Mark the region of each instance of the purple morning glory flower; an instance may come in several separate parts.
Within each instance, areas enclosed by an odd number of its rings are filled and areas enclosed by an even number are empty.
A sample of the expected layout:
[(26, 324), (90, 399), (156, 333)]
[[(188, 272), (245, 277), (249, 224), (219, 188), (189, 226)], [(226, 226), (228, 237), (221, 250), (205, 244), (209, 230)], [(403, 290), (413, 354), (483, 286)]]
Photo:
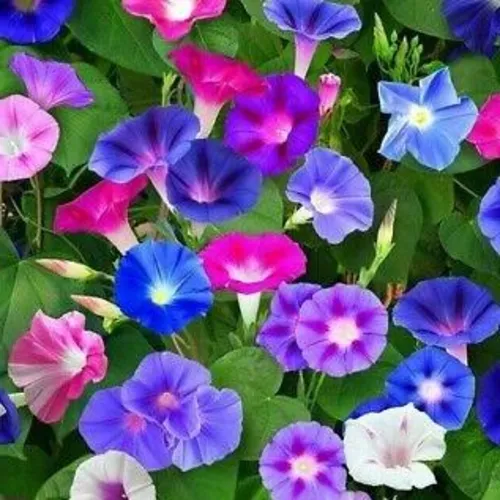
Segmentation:
[(329, 427), (323, 426), (315, 422), (301, 422), (287, 426), (280, 430), (263, 450), (260, 460), (260, 472), (264, 485), (271, 493), (273, 500), (308, 499), (322, 499), (337, 498), (346, 488), (346, 481), (347, 475), (343, 466), (345, 461), (342, 441)]
[(47, 42), (56, 37), (62, 27), (69, 18), (73, 10), (75, 4), (75, 0), (1, 0), (0, 5), (0, 37), (14, 44), (31, 44)]
[(394, 406), (404, 406), (409, 403), (413, 403), (417, 409), (426, 412), (436, 423), (449, 430), (457, 430), (463, 426), (472, 406), (475, 392), (475, 379), (471, 370), (465, 365), (454, 357), (442, 350), (434, 347), (428, 347), (418, 351), (402, 361), (398, 367), (387, 377), (386, 390), (388, 398), (394, 402)]
[(491, 244), (497, 253), (500, 254), (500, 177), (493, 186), (488, 191), (481, 201), (478, 217), (478, 223), (481, 231), (486, 238), (488, 238)]
[(445, 68), (436, 72), (429, 76), (420, 80), (419, 87), (401, 83), (379, 82), (379, 96), (382, 113), (391, 114), (388, 131), (383, 141), (379, 152), (390, 160), (401, 161), (408, 152), (421, 164), (434, 170), (442, 171), (452, 164), (460, 151), (460, 145), (472, 129), (478, 115), (478, 109), (470, 98), (458, 96), (452, 81), (449, 69)]
[(267, 19), (277, 25), (282, 31), (292, 31), (295, 35), (296, 53), (295, 72), (299, 77), (305, 78), (316, 49), (319, 42), (332, 38), (342, 39), (352, 33), (361, 29), (362, 24), (355, 8), (349, 5), (343, 5), (323, 0), (265, 0), (263, 7)]
[(21, 427), (19, 415), (16, 406), (10, 398), (7, 392), (0, 388), (0, 445), (3, 445), (15, 443), (21, 432)]
[(295, 371), (307, 368), (307, 364), (303, 357), (296, 340), (296, 330), (299, 311), (305, 301), (311, 299), (314, 294), (322, 288), (318, 285), (303, 283), (283, 284), (279, 286), (272, 300), (270, 308), (270, 314), (266, 321), (263, 325), (257, 338), (257, 343), (269, 352), (280, 364), (285, 371)]
[(162, 427), (125, 407), (122, 398), (122, 390), (120, 386), (96, 392), (89, 401), (81, 417), (79, 424), (79, 431), (89, 447), (96, 453), (101, 453), (111, 450), (123, 451), (134, 458), (147, 470), (160, 470), (171, 465), (171, 451), (167, 435)]
[(162, 198), (168, 203), (166, 195), (165, 181), (169, 166), (178, 161), (186, 154), (191, 146), (191, 141), (195, 139), (199, 131), (199, 122), (196, 116), (189, 111), (179, 106), (153, 107), (141, 115), (124, 121), (108, 132), (101, 135), (98, 140), (93, 153), (89, 161), (89, 169), (95, 172), (102, 177), (117, 183), (126, 183), (143, 174), (147, 174)]
[(479, 385), (478, 397), (476, 409), (478, 418), (482, 428), (488, 438), (497, 445), (500, 445), (500, 400), (498, 396), (498, 389), (500, 386), (500, 363), (495, 363), (490, 369), (482, 378)]
[(392, 408), (399, 405), (390, 400), (386, 395), (382, 395), (370, 399), (365, 401), (356, 407), (350, 414), (347, 418), (346, 421), (350, 419), (356, 419), (366, 414), (371, 413), (379, 413), (387, 409)]
[(266, 92), (258, 97), (240, 96), (235, 99), (235, 105), (228, 115), (225, 126), (225, 143), (259, 167), (264, 175), (277, 175), (288, 169), (313, 146), (318, 133), (320, 118), (318, 95), (302, 79), (290, 74), (269, 76), (266, 80), (269, 86)]
[(500, 324), (500, 308), (494, 301), (488, 290), (462, 277), (438, 278), (421, 282), (401, 297), (393, 311), (393, 321), (395, 325), (400, 326), (410, 331), (417, 339), (426, 344), (447, 348), (452, 348), (472, 343), (480, 343), (498, 331)]
[(220, 223), (239, 216), (251, 210), (259, 199), (262, 183), (262, 176), (260, 170), (246, 159), (218, 141), (206, 139), (194, 141), (188, 153), (170, 167), (166, 182), (167, 194), (170, 203), (186, 218), (202, 223)]
[(304, 222), (312, 218), (314, 228), (318, 235), (332, 244), (342, 243), (346, 236), (356, 230), (365, 231), (369, 229), (373, 223), (374, 209), (369, 182), (349, 158), (344, 157), (333, 151), (323, 148), (316, 148), (307, 154), (305, 164), (291, 176), (287, 189), (287, 196), (289, 200), (301, 204), (302, 208), (293, 216), (291, 222), (296, 218), (298, 222)]
[(199, 408), (199, 413), (201, 425), (198, 433), (192, 439), (175, 441), (173, 445), (173, 463), (184, 472), (203, 465), (210, 465), (217, 461), (222, 459), (236, 450), (240, 442), (242, 431), (243, 410), (241, 400), (237, 393), (228, 389), (218, 390), (212, 387), (202, 386), (197, 391), (196, 396)]
[(76, 108), (82, 108), (90, 105), (95, 101), (92, 92), (82, 83), (73, 67), (68, 64), (51, 61), (43, 61), (24, 53), (17, 53), (11, 58), (10, 68), (25, 84), (29, 98), (37, 103), (46, 110), (61, 106)]
[(355, 285), (337, 284), (330, 288), (319, 291), (301, 306), (297, 328), (297, 342), (309, 367), (335, 377), (340, 377), (369, 368), (380, 357), (387, 343), (388, 321), (388, 314), (380, 300), (370, 291)]
[(480, 52), (490, 57), (494, 55), (497, 39), (500, 34), (500, 2), (497, 0), (443, 0), (443, 13), (447, 20), (453, 34), (462, 40), (469, 49), (474, 52)]
[(201, 425), (200, 412), (196, 394), (198, 388), (211, 384), (211, 375), (202, 365), (169, 352), (149, 354), (140, 364), (132, 378), (125, 383), (122, 390), (122, 399), (125, 406), (147, 420), (163, 426), (172, 437), (183, 439), (188, 439), (197, 435), (200, 431)]

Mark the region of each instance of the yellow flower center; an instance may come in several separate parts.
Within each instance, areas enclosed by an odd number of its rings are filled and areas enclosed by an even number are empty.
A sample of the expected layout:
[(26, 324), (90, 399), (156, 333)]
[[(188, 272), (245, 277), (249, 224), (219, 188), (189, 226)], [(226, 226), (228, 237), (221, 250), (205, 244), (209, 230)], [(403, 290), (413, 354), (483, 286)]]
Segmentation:
[(413, 106), (410, 111), (409, 120), (411, 124), (421, 129), (428, 127), (431, 123), (433, 118), (431, 111), (427, 108), (423, 106)]

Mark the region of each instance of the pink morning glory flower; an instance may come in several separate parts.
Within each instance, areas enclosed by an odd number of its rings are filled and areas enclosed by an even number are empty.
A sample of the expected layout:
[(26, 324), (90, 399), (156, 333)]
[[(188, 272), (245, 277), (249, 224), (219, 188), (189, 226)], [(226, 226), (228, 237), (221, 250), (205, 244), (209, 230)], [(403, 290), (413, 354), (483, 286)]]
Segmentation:
[(171, 42), (179, 39), (188, 34), (191, 30), (194, 23), (198, 20), (213, 18), (220, 16), (224, 10), (227, 0), (122, 0), (122, 4), (125, 10), (133, 15), (146, 18), (155, 26), (163, 38)]
[(147, 185), (147, 180), (146, 176), (141, 176), (126, 184), (117, 184), (107, 180), (102, 181), (83, 193), (73, 201), (59, 206), (56, 212), (54, 223), (54, 230), (59, 233), (92, 233), (101, 235), (106, 238), (123, 254), (139, 242), (128, 222), (128, 208), (131, 203)]
[(341, 90), (342, 81), (340, 77), (330, 73), (321, 75), (320, 78), (318, 88), (318, 93), (320, 100), (320, 115), (323, 117), (330, 113), (336, 103)]
[(252, 69), (240, 61), (221, 55), (202, 50), (191, 44), (186, 44), (170, 52), (170, 57), (181, 74), (191, 87), (195, 97), (194, 112), (199, 119), (201, 124), (200, 138), (208, 137), (214, 125), (221, 108), (228, 102), (240, 95), (260, 96), (267, 88), (267, 82)]
[(107, 358), (104, 351), (104, 342), (98, 334), (85, 330), (85, 317), (80, 313), (75, 311), (54, 319), (40, 311), (35, 314), (29, 330), (15, 342), (11, 351), (8, 364), (8, 373), (14, 384), (24, 389), (27, 404), (31, 412), (42, 422), (51, 423), (59, 421), (63, 416), (71, 401), (79, 398), (88, 383), (102, 381), (107, 371)]
[(44, 110), (35, 102), (28, 98), (20, 95), (13, 95), (0, 100), (0, 182), (29, 179), (45, 168), (50, 162), (59, 139), (59, 126), (55, 119)]
[(500, 112), (500, 94), (494, 94), (488, 99), (479, 112), (479, 116), (472, 130), (467, 139), (471, 143), (475, 145), (480, 155), (486, 159), (491, 160), (500, 158), (500, 122), (499, 118)]
[(94, 101), (93, 94), (80, 80), (74, 68), (68, 64), (51, 61), (43, 61), (24, 53), (18, 53), (13, 56), (10, 63), (10, 69), (22, 80), (25, 85), (29, 98), (38, 104), (47, 111), (55, 107), (64, 106), (75, 108), (82, 108), (91, 105)]

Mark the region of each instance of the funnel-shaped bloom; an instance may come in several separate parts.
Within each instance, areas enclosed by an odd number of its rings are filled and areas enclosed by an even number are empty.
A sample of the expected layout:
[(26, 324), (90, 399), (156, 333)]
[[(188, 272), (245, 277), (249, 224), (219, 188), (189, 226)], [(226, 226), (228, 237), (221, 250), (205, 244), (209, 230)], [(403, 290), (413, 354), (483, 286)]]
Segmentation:
[(220, 16), (225, 8), (227, 0), (163, 0), (159, 1), (145, 0), (122, 0), (123, 8), (133, 15), (146, 18), (156, 27), (164, 39), (170, 42), (178, 40), (190, 32), (194, 23), (198, 20), (213, 18)]
[(341, 243), (346, 236), (354, 231), (367, 231), (373, 223), (374, 205), (371, 196), (371, 188), (369, 182), (349, 158), (344, 157), (333, 151), (323, 148), (316, 148), (307, 154), (305, 164), (291, 176), (287, 189), (287, 196), (289, 200), (301, 204), (302, 208), (293, 217), (299, 216), (302, 222), (312, 217), (314, 228), (318, 235), (333, 244)]
[(168, 201), (165, 192), (165, 181), (169, 166), (179, 160), (189, 149), (199, 130), (199, 123), (196, 117), (189, 111), (179, 106), (171, 106), (166, 108), (158, 107), (150, 109), (140, 116), (129, 119), (119, 124), (112, 130), (101, 135), (98, 140), (93, 153), (89, 161), (89, 169), (106, 179), (118, 183), (126, 183), (146, 173), (164, 201)]
[(468, 49), (474, 52), (480, 52), (490, 57), (494, 55), (497, 39), (500, 34), (500, 2), (496, 0), (443, 0), (443, 12), (454, 35), (463, 40)]
[(296, 335), (297, 323), (300, 309), (305, 301), (311, 299), (313, 295), (322, 288), (318, 285), (305, 283), (289, 284), (282, 283), (278, 288), (271, 303), (270, 315), (263, 325), (257, 338), (257, 343), (268, 351), (280, 364), (285, 371), (294, 371), (307, 368), (307, 364), (297, 344)]
[(281, 429), (264, 449), (260, 458), (260, 466), (259, 470), (264, 485), (271, 493), (273, 500), (307, 499), (331, 499), (338, 498), (341, 492), (345, 491), (347, 475), (343, 466), (345, 462), (342, 440), (328, 427), (322, 426), (315, 422), (300, 422)]
[(261, 193), (262, 177), (259, 169), (248, 161), (218, 141), (205, 139), (194, 141), (190, 150), (185, 156), (171, 167), (167, 179), (167, 195), (170, 202), (182, 215), (191, 220), (202, 223), (220, 223), (239, 216), (251, 210), (257, 202)]
[(442, 350), (434, 347), (427, 347), (415, 353), (406, 359), (388, 376), (386, 384), (388, 398), (394, 402), (394, 406), (402, 406), (409, 403), (413, 403), (417, 409), (425, 412), (438, 424), (448, 430), (460, 429), (464, 424), (472, 406), (475, 392), (475, 380), (472, 371), (459, 360)]
[(500, 122), (498, 119), (500, 112), (500, 94), (493, 94), (486, 102), (481, 109), (477, 120), (467, 140), (476, 146), (476, 148), (481, 156), (488, 160), (492, 160), (500, 158)]
[(16, 407), (14, 403), (10, 398), (7, 392), (0, 388), (0, 445), (3, 445), (15, 443), (21, 432), (21, 427), (19, 415)]
[(59, 126), (54, 118), (32, 100), (20, 95), (13, 95), (0, 100), (0, 182), (18, 180), (31, 178), (49, 164), (59, 139)]
[(17, 53), (11, 58), (10, 69), (24, 82), (29, 98), (46, 110), (61, 106), (81, 108), (91, 105), (94, 101), (93, 94), (80, 80), (74, 68), (68, 64), (51, 61), (43, 61), (24, 53)]
[(305, 79), (305, 77), (319, 42), (332, 38), (342, 39), (352, 33), (361, 29), (361, 21), (354, 7), (335, 3), (325, 0), (266, 0), (264, 4), (264, 12), (269, 21), (277, 25), (281, 30), (294, 32), (295, 36), (296, 49), (295, 68), (295, 74)]
[(490, 242), (497, 253), (500, 254), (500, 177), (493, 186), (488, 191), (481, 201), (478, 217), (478, 222), (480, 229), (483, 234)]
[(380, 413), (370, 413), (353, 420), (348, 420), (345, 425), (344, 446), (347, 466), (353, 479), (359, 483), (375, 486), (385, 485), (397, 490), (423, 489), (437, 482), (432, 470), (423, 462), (440, 460), (446, 452), (445, 429), (433, 422), (427, 414), (416, 409), (412, 404), (404, 407), (388, 409)]
[(74, 200), (58, 207), (55, 215), (54, 226), (55, 231), (61, 233), (90, 233), (102, 235), (106, 238), (123, 254), (130, 248), (137, 244), (137, 239), (128, 222), (128, 208), (132, 202), (146, 186), (147, 180), (143, 175), (126, 184), (116, 184), (107, 180), (103, 180), (82, 194)]
[(419, 87), (401, 83), (379, 82), (379, 95), (382, 113), (391, 114), (388, 131), (383, 141), (379, 152), (390, 160), (401, 161), (408, 152), (421, 164), (434, 170), (445, 170), (455, 159), (460, 151), (460, 145), (472, 129), (478, 114), (476, 106), (470, 98), (458, 96), (452, 81), (449, 69), (444, 68), (420, 80)]
[(260, 97), (242, 96), (235, 99), (235, 106), (229, 113), (225, 125), (225, 142), (236, 151), (246, 157), (253, 163), (258, 166), (265, 175), (277, 175), (287, 170), (312, 147), (317, 137), (320, 119), (319, 108), (319, 97), (302, 79), (290, 74), (268, 76), (269, 89)]
[(330, 113), (337, 101), (341, 89), (342, 81), (340, 77), (334, 74), (321, 74), (318, 87), (318, 93), (320, 100), (320, 115), (323, 117)]
[(197, 317), (205, 314), (212, 305), (213, 299), (209, 281), (198, 256), (186, 247), (176, 243), (158, 242), (149, 241), (133, 247), (120, 261), (116, 275), (115, 286), (115, 301), (123, 313), (160, 335), (172, 334), (180, 330)]
[(194, 110), (200, 121), (201, 127), (199, 137), (203, 138), (208, 137), (214, 125), (221, 108), (228, 102), (240, 95), (249, 95), (258, 96), (263, 94), (267, 87), (265, 80), (253, 70), (245, 64), (225, 56), (205, 51), (191, 44), (187, 44), (170, 51), (170, 57), (181, 74), (190, 86), (195, 97)]
[(147, 470), (151, 471), (163, 469), (171, 465), (171, 452), (167, 434), (161, 426), (126, 408), (122, 401), (122, 389), (117, 387), (97, 391), (90, 399), (84, 410), (79, 422), (79, 431), (88, 446), (96, 453), (103, 453), (111, 450), (122, 451), (134, 458)]
[(307, 363), (312, 369), (326, 373), (334, 377), (341, 377), (347, 374), (367, 369), (378, 360), (387, 343), (388, 321), (387, 312), (380, 300), (370, 291), (355, 285), (338, 284), (330, 288), (319, 291), (309, 300), (304, 303), (300, 310), (297, 328), (297, 342)]
[(495, 363), (490, 369), (482, 378), (480, 382), (477, 404), (477, 415), (483, 430), (488, 438), (497, 445), (500, 445), (500, 400), (498, 397), (498, 389), (500, 386), (500, 363)]
[(47, 42), (56, 37), (62, 26), (66, 23), (72, 12), (75, 4), (75, 0), (2, 0), (0, 3), (0, 39), (3, 38), (15, 44), (31, 44)]
[(152, 479), (145, 469), (133, 458), (125, 453), (118, 451), (109, 451), (103, 454), (91, 457), (80, 464), (76, 470), (70, 492), (70, 500), (117, 500), (121, 499), (136, 500), (156, 500), (157, 496)]
[(122, 399), (125, 406), (136, 413), (163, 426), (172, 437), (180, 439), (189, 439), (199, 434), (201, 426), (198, 401), (196, 395), (197, 389), (210, 384), (211, 380), (210, 372), (197, 362), (186, 359), (169, 352), (150, 354), (143, 360), (130, 380), (125, 383), (122, 390)]
[(40, 420), (47, 423), (57, 422), (62, 418), (71, 401), (80, 398), (87, 384), (91, 382), (100, 382), (105, 376), (107, 369), (107, 359), (104, 353), (104, 342), (98, 334), (85, 330), (85, 317), (77, 312), (68, 313), (59, 318), (52, 318), (39, 311), (34, 317), (29, 331), (18, 339), (13, 346), (9, 357), (8, 370), (9, 376), (16, 385), (23, 388), (30, 411)]

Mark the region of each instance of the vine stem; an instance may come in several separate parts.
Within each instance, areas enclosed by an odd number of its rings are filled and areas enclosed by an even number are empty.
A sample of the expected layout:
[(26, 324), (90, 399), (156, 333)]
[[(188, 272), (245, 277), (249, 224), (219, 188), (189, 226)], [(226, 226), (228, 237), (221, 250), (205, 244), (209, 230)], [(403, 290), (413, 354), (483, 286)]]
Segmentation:
[(316, 385), (313, 396), (310, 406), (310, 411), (312, 411), (313, 410), (319, 396), (320, 391), (323, 384), (326, 378), (326, 374), (322, 373)]
[(43, 197), (43, 179), (42, 174), (36, 174), (31, 180), (32, 185), (35, 193), (36, 205), (36, 231), (34, 240), (34, 244), (37, 250), (41, 250), (43, 245), (43, 230), (44, 216), (43, 212), (44, 208)]
[(0, 230), (3, 226), (3, 184), (4, 183), (0, 182)]
[(459, 181), (455, 178), (454, 177), (454, 182), (462, 189), (473, 197), (479, 199), (482, 197), (469, 188), (464, 184)]
[(176, 350), (181, 357), (185, 357), (185, 355), (180, 345), (180, 343), (178, 339), (175, 334), (171, 336), (171, 338), (172, 342)]

